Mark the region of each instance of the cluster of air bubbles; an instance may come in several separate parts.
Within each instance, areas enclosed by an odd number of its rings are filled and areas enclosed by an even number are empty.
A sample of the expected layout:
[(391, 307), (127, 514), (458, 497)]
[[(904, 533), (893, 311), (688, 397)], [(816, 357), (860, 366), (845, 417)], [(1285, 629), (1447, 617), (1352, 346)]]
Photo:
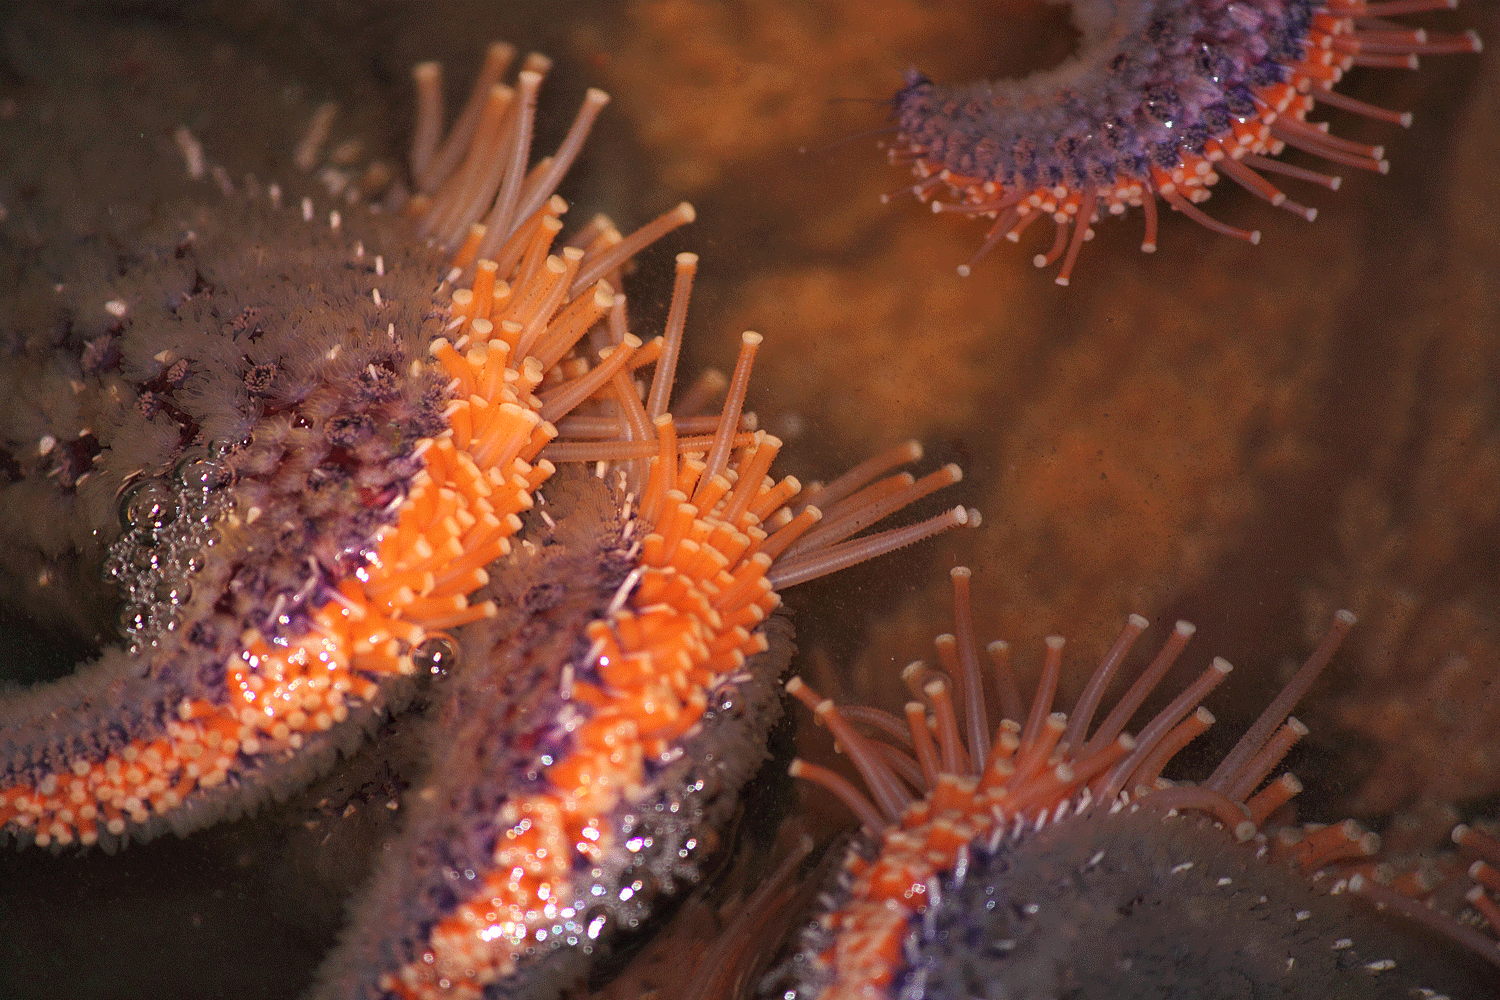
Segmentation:
[(228, 502), (227, 488), (232, 477), (228, 466), (206, 448), (189, 449), (168, 474), (136, 480), (120, 494), (121, 537), (111, 546), (104, 570), (106, 577), (118, 585), (122, 602), (119, 623), (133, 654), (159, 644), (163, 636), (181, 626), (183, 608), (192, 596), (192, 579), (202, 570), (218, 540), (214, 526)]

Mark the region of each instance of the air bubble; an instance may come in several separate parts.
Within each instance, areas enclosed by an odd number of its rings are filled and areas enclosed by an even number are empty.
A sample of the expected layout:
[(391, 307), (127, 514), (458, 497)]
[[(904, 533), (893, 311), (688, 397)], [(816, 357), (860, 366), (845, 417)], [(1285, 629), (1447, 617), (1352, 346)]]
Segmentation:
[(143, 631), (149, 627), (150, 621), (145, 609), (136, 606), (128, 605), (121, 610), (120, 619), (120, 625), (125, 632), (133, 634)]
[(428, 638), (413, 651), (412, 659), (417, 669), (440, 677), (448, 674), (456, 663), (459, 651), (455, 641), (445, 634), (436, 634)]
[(723, 783), (722, 778), (717, 769), (710, 766), (695, 771), (687, 784), (688, 793), (696, 793), (704, 798), (711, 798), (717, 795), (722, 791)]
[(661, 893), (661, 882), (649, 868), (638, 867), (622, 876), (622, 889), (620, 895), (621, 901), (627, 901), (633, 898), (636, 902), (649, 905)]
[(585, 922), (586, 934), (590, 940), (597, 941), (612, 932), (615, 922), (614, 914), (605, 906), (596, 905), (590, 908), (585, 915)]
[(230, 478), (230, 471), (225, 464), (214, 459), (207, 449), (197, 448), (186, 452), (174, 468), (174, 474), (179, 481), (189, 488), (207, 493), (227, 485)]
[(161, 604), (181, 605), (191, 598), (191, 586), (185, 581), (171, 581), (163, 580), (156, 585), (153, 594), (155, 601)]
[(123, 495), (121, 509), (122, 527), (128, 531), (136, 531), (149, 535), (153, 535), (174, 522), (180, 511), (178, 500), (169, 486), (160, 479), (146, 479), (133, 486)]

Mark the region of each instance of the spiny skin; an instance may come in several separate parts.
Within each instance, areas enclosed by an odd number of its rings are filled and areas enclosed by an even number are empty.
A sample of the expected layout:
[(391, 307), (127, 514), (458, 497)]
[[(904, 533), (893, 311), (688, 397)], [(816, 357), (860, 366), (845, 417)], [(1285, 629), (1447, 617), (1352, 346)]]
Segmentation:
[[(1194, 629), (1181, 621), (1157, 655), (1112, 705), (1103, 698), (1147, 620), (1132, 615), (1068, 714), (1054, 710), (1065, 642), (1053, 635), (1030, 708), (1022, 701), (1004, 642), (987, 647), (1004, 719), (990, 730), (969, 602), (969, 570), (954, 569), (956, 633), (935, 642), (945, 672), (914, 662), (901, 675), (921, 701), (907, 703), (904, 749), (895, 719), (822, 699), (798, 677), (786, 685), (828, 728), (865, 780), (867, 799), (837, 776), (799, 759), (790, 770), (832, 790), (859, 815), (862, 825), (792, 957), (762, 983), (760, 995), (809, 1000), (1056, 997), (1398, 997), (1442, 993), (1457, 997), (1493, 996), (1500, 956), (1493, 939), (1445, 919), (1446, 943), (1434, 948), (1419, 929), (1355, 899), (1361, 878), (1385, 881), (1371, 860), (1380, 840), (1353, 823), (1283, 827), (1274, 819), (1302, 787), (1289, 773), (1267, 780), (1307, 729), (1287, 714), (1327, 664), (1355, 618), (1341, 611), (1322, 643), (1207, 778), (1197, 783), (1162, 780), (1161, 769), (1215, 721), (1200, 703), (1232, 670), (1217, 659), (1132, 736), (1123, 730), (1185, 648)], [(1474, 837), (1474, 852), (1489, 851), (1488, 838)]]
[(914, 72), (895, 99), (899, 131), (949, 170), (1019, 190), (1064, 186), (1074, 190), (1112, 186), (1124, 178), (1148, 178), (1153, 166), (1168, 171), (1180, 163), (1180, 148), (1201, 154), (1207, 141), (1256, 113), (1255, 90), (1284, 80), (1283, 64), (1298, 58), (1314, 5), (1310, 0), (1254, 0), (1231, 7), (1194, 0), (1168, 0), (1164, 2), (1122, 4), (1114, 28), (1122, 38), (1115, 47), (1100, 46), (1080, 52), (1078, 61), (1023, 81), (980, 81), (947, 89)]
[[(528, 173), (532, 111), (549, 59), (527, 56), (514, 88), (497, 85), (515, 50), (492, 44), (475, 90), (473, 134), (455, 125), (451, 159), (395, 219), (360, 204), (334, 209), (216, 168), (217, 190), (166, 206), (147, 233), (171, 235), (98, 280), (113, 293), (99, 337), (22, 338), (38, 395), (20, 394), (16, 450), (55, 397), (78, 397), (120, 419), (59, 424), (34, 451), (53, 463), (59, 442), (95, 441), (87, 470), (58, 476), (32, 460), (18, 478), (73, 496), (84, 482), (101, 483), (95, 502), (137, 474), (107, 566), (124, 591), (122, 627), (131, 637), (70, 677), (6, 698), (0, 820), (16, 838), (58, 848), (189, 831), (304, 785), (408, 696), (412, 674), (438, 672), (432, 758), (407, 834), (397, 842), (349, 936), (351, 959), (332, 958), (324, 985), (329, 996), (421, 998), (559, 994), (580, 988), (597, 963), (700, 878), (744, 782), (759, 764), (776, 707), (772, 681), (790, 654), (777, 591), (974, 519), (963, 507), (888, 534), (860, 535), (869, 524), (962, 477), (956, 466), (877, 482), (878, 504), (859, 493), (877, 475), (921, 455), (913, 444), (799, 502), (800, 483), (767, 475), (782, 444), (742, 409), (760, 334), (746, 332), (721, 415), (691, 421), (668, 410), (696, 255), (680, 254), (667, 332), (647, 346), (627, 329), (619, 272), (642, 247), (694, 217), (684, 203), (628, 239), (598, 221), (572, 246), (555, 245), (568, 205), (552, 191), (572, 155), (551, 156)], [(542, 509), (555, 459), (594, 466), (607, 486), (585, 476), (559, 479), (558, 519)], [(175, 132), (190, 179), (203, 175), (204, 153), (185, 126)], [(607, 96), (590, 91), (569, 135), (580, 143)], [(433, 64), (414, 73), (425, 98), (442, 90)], [(442, 123), (442, 111), (423, 99), (417, 134)], [(648, 395), (636, 369), (656, 364)]]
[[(933, 207), (996, 218), (978, 254), (958, 271), (967, 275), (974, 262), (1003, 238), (1012, 239), (1043, 214), (1057, 226), (1052, 248), (1034, 259), (1039, 268), (1064, 259), (1056, 282), (1065, 286), (1094, 219), (1141, 205), (1146, 213), (1144, 251), (1156, 247), (1156, 198), (1213, 230), (1257, 244), (1260, 232), (1232, 228), (1195, 208), (1223, 173), (1261, 198), (1312, 221), (1317, 211), (1289, 200), (1262, 172), (1281, 173), (1337, 189), (1338, 178), (1269, 160), (1289, 144), (1338, 164), (1386, 172), (1382, 149), (1345, 140), (1304, 122), (1317, 100), (1386, 121), (1410, 124), (1410, 118), (1334, 93), (1332, 88), (1353, 65), (1416, 67), (1416, 55), (1480, 51), (1478, 35), (1430, 35), (1383, 20), (1382, 4), (1355, 0), (1245, 0), (1144, 0), (1116, 3), (1074, 3), (1074, 21), (1083, 36), (1078, 53), (1057, 67), (1021, 80), (984, 81), (954, 87), (937, 85), (914, 69), (894, 100), (898, 136), (890, 151), (893, 162), (910, 162), (920, 181), (911, 190), (925, 202), (945, 186), (955, 199)], [(1393, 14), (1446, 6), (1446, 0), (1420, 0)]]
[[(17, 722), (5, 732), (2, 785), (39, 785), (46, 772), (120, 753), (127, 744), (155, 742), (180, 721), (180, 705), (219, 702), (232, 656), (251, 629), (275, 643), (304, 636), (340, 579), (352, 574), (381, 528), (395, 523), (394, 500), (408, 492), (420, 463), (412, 456), (416, 441), (442, 427), (443, 386), (430, 372), (410, 379), (408, 370), (443, 323), (430, 275), (441, 268), (441, 252), (404, 245), (385, 221), (357, 209), (334, 231), (323, 217), (310, 224), (295, 206), (273, 207), (266, 191), (258, 197), (207, 195), (177, 203), (138, 239), (130, 267), (98, 285), (84, 279), (71, 294), (120, 302), (122, 315), (94, 333), (80, 321), (57, 346), (34, 334), (8, 368), (14, 408), (34, 399), (41, 414), (19, 416), (6, 441), (23, 474), (6, 489), (14, 503), (47, 505), (45, 517), (72, 518), (110, 543), (107, 568), (121, 591), (120, 629), (136, 649), (112, 647), (79, 677), (11, 699), (10, 717), (41, 720), (45, 732)], [(180, 832), (243, 811), (302, 782), (339, 748), (348, 749), (375, 715), (356, 708), (353, 723), (311, 738), (303, 761), (262, 756), (167, 819), (153, 812), (141, 820), (150, 835), (171, 822)], [(59, 467), (71, 442), (91, 442), (97, 460), (70, 474)], [(59, 396), (76, 407), (71, 427), (48, 411)], [(86, 693), (99, 684), (118, 685), (107, 701)], [(43, 454), (27, 434), (59, 443)], [(130, 715), (112, 722), (109, 714), (124, 705)], [(61, 309), (83, 307), (65, 294)]]
[[(571, 737), (560, 723), (571, 710), (559, 687), (562, 671), (588, 672), (584, 623), (599, 617), (634, 565), (620, 539), (625, 524), (615, 490), (595, 477), (564, 471), (548, 490), (546, 509), (556, 523), (528, 533), (534, 544), (497, 568), (489, 592), (506, 608), (496, 620), (465, 631), (462, 662), (476, 665), (456, 672), (428, 718), (430, 763), (412, 798), (414, 806), (403, 833), (355, 907), (342, 944), (325, 966), (320, 997), (377, 997), (381, 975), (419, 954), (434, 923), (484, 890), (481, 878), (502, 830), (494, 819), (507, 798), (544, 783), (545, 760), (563, 755)], [(618, 845), (578, 887), (580, 904), (557, 918), (548, 948), (535, 949), (518, 974), (485, 995), (538, 995), (580, 988), (590, 967), (604, 960), (663, 903), (697, 882), (701, 871), (721, 853), (719, 832), (735, 807), (735, 792), (761, 764), (768, 727), (780, 715), (774, 681), (791, 656), (790, 627), (779, 617), (771, 622), (772, 647), (714, 693), (712, 710), (674, 758), (652, 769), (656, 794), (614, 810)]]
[[(122, 522), (115, 492), (136, 468), (170, 480), (180, 443), (168, 406), (144, 415), (131, 405), (152, 372), (117, 372), (101, 347), (179, 331), (196, 341), (193, 357), (217, 345), (278, 354), (289, 340), (322, 350), (395, 325), (404, 344), (430, 311), (443, 255), (410, 241), (395, 216), (361, 224), (362, 211), (337, 202), (290, 164), (266, 166), (279, 150), (290, 151), (323, 93), (315, 89), (307, 100), (281, 100), (285, 75), (267, 74), (243, 48), (202, 43), (138, 22), (80, 26), (54, 7), (31, 21), (7, 9), (0, 196), (8, 215), (0, 230), (0, 340), (4, 340), (0, 428), (19, 462), (0, 477), (7, 516), (0, 537), (8, 677), (48, 676), (16, 668), (22, 656), (81, 667), (120, 640), (116, 583), (100, 571)], [(164, 837), (118, 854), (4, 850), (6, 945), (0, 959), (0, 995), (287, 997), (301, 992), (342, 918), (338, 908), (361, 868), (338, 874), (292, 849), (317, 799), (261, 825), (222, 822), (205, 838)], [(266, 258), (298, 253), (306, 288), (324, 293), (314, 308), (301, 310), (292, 338), (278, 327), (250, 342), (255, 328), (227, 331), (246, 305), (278, 306), (286, 294), (247, 304), (241, 297), (265, 288)], [(356, 813), (339, 822), (343, 802), (326, 822), (341, 831), (325, 848), (334, 851), (367, 821), (398, 817), (378, 767), (355, 773)], [(211, 162), (230, 162), (234, 191), (226, 196), (212, 175), (191, 179), (172, 130), (191, 120)], [(243, 358), (225, 350), (215, 382), (230, 395), (275, 406), (281, 390), (251, 398)], [(65, 475), (59, 456), (86, 426), (110, 448)], [(172, 681), (159, 676), (131, 677), (143, 717)], [(244, 418), (222, 397), (195, 405), (203, 418)], [(283, 207), (272, 212), (266, 187), (273, 178), (284, 185)], [(200, 570), (223, 582), (235, 571), (227, 560)], [(317, 219), (304, 222), (299, 201), (305, 193), (317, 200)], [(215, 285), (183, 301), (200, 272)], [(162, 399), (191, 393), (198, 371)], [(57, 438), (54, 455), (37, 455), (44, 434)], [(330, 230), (328, 211), (343, 208), (344, 229)], [(211, 114), (184, 112), (196, 100), (224, 111)], [(155, 420), (171, 437), (136, 433)], [(132, 659), (121, 644), (110, 659), (128, 668)], [(400, 405), (421, 397), (403, 379)], [(129, 307), (122, 318), (105, 309), (117, 297)], [(369, 298), (375, 286), (390, 294), (382, 309)], [(262, 178), (254, 195), (246, 187), (247, 170)], [(360, 238), (370, 251), (360, 263), (353, 251)], [(113, 714), (116, 703), (104, 700), (91, 711)], [(49, 583), (37, 585), (41, 569), (54, 570)], [(215, 589), (200, 579), (196, 599)], [(291, 444), (310, 429), (292, 427)], [(274, 473), (249, 477), (269, 486)]]
[[(49, 11), (44, 26), (8, 24), (1, 198), (9, 214), (0, 231), (5, 258), (1, 411), (5, 450), (17, 459), (0, 481), (8, 516), (0, 558), (7, 612), (32, 619), (19, 627), (8, 616), (6, 657), (52, 654), (83, 642), (75, 678), (51, 685), (53, 696), (93, 687), (96, 696), (52, 724), (104, 750), (172, 720), (183, 697), (219, 683), (245, 613), (265, 627), (280, 593), (292, 618), (303, 616), (311, 555), (322, 586), (344, 562), (338, 551), (387, 523), (371, 472), (402, 489), (411, 477), (411, 444), (430, 430), (429, 379), (409, 379), (408, 366), (442, 325), (434, 292), (447, 255), (411, 239), (405, 221), (335, 201), (286, 164), (281, 208), (272, 207), (268, 180), (253, 181), (238, 167), (227, 194), (211, 174), (193, 179), (172, 133), (178, 122), (169, 68), (141, 74), (128, 99), (120, 99), (120, 65), (144, 51), (163, 55), (164, 68), (196, 65), (149, 27), (104, 35), (122, 46), (76, 44), (66, 18)], [(131, 850), (122, 880), (58, 882), (38, 917), (58, 947), (11, 944), (0, 962), (0, 993), (18, 998), (43, 993), (173, 995), (200, 964), (176, 962), (181, 950), (201, 946), (224, 967), (200, 980), (209, 994), (250, 995), (274, 976), (244, 969), (269, 962), (281, 978), (272, 995), (294, 994), (309, 980), (320, 934), (280, 946), (253, 934), (223, 962), (224, 925), (246, 897), (274, 899), (298, 878), (274, 865), (242, 883), (235, 862), (218, 871), (226, 905), (205, 894), (189, 930), (174, 902), (193, 891), (197, 863), (233, 838), (227, 833), (173, 850), (166, 841)], [(122, 533), (119, 489), (137, 472), (185, 497), (191, 485), (176, 472), (184, 456), (210, 441), (242, 441), (247, 423), (260, 425), (258, 443), (212, 460), (230, 462), (239, 480), (209, 492), (262, 499), (263, 516), (214, 541), (215, 557), (242, 543), (266, 548), (262, 561), (194, 557), (187, 546), (141, 547), (172, 556), (161, 564), (194, 591), (160, 598), (189, 621), (133, 656), (118, 616), (120, 594), (101, 566)], [(174, 822), (189, 825), (229, 818), (314, 777), (379, 719), (380, 705), (369, 704), (338, 734), (309, 741), (293, 759), (269, 760)], [(248, 56), (217, 53), (218, 72), (237, 79), (242, 99), (285, 114), (288, 151), (312, 108), (279, 98)], [(105, 865), (117, 858), (48, 857), (8, 845), (6, 885), (35, 884), (51, 864)], [(160, 893), (116, 942), (99, 932), (135, 885)], [(391, 787), (351, 797), (365, 816), (388, 817)], [(280, 928), (284, 913), (250, 903), (238, 920)], [(1, 700), (12, 713), (26, 697), (7, 687)], [(315, 219), (302, 217), (302, 195), (316, 199)], [(295, 515), (295, 531), (283, 536), (281, 514)], [(35, 647), (19, 645), (30, 628), (43, 638)], [(98, 442), (91, 453), (70, 448), (80, 438)], [(105, 675), (103, 698), (86, 673)], [(155, 360), (166, 349), (189, 364)], [(38, 446), (48, 435), (59, 442), (45, 455)], [(206, 147), (211, 164), (229, 144)], [(337, 345), (345, 350), (332, 363), (322, 354)], [(88, 95), (117, 95), (98, 108)], [(1, 743), (21, 736), (6, 724)]]
[[(1004, 997), (1007, 990), (1090, 1000), (1180, 995), (1203, 998), (1239, 996), (1253, 982), (1256, 995), (1350, 1000), (1407, 997), (1440, 982), (1455, 996), (1482, 989), (1483, 978), (1466, 978), (1442, 967), (1447, 962), (1351, 898), (1319, 891), (1298, 873), (1258, 858), (1255, 844), (1227, 844), (1224, 832), (1200, 816), (1167, 816), (1147, 803), (1106, 816), (1073, 817), (990, 850), (975, 851), (964, 874), (948, 873), (940, 881), (940, 901), (913, 930), (912, 963), (891, 991), (894, 996), (949, 1000), (970, 996), (974, 983), (988, 984), (977, 996)], [(1395, 967), (1376, 971), (1385, 959)]]

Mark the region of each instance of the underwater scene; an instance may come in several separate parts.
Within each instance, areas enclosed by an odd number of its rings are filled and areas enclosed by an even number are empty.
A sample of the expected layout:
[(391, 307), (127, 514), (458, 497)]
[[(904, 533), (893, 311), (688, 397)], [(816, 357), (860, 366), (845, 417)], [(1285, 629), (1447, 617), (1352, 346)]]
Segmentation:
[[(1048, 2), (1036, 0), (481, 2), (11, 2), (0, 15), (0, 648), (0, 994), (7, 997), (1492, 996), (1500, 989), (1500, 415), (1500, 10), (1483, 0)], [(1130, 694), (1156, 656), (1156, 687)]]

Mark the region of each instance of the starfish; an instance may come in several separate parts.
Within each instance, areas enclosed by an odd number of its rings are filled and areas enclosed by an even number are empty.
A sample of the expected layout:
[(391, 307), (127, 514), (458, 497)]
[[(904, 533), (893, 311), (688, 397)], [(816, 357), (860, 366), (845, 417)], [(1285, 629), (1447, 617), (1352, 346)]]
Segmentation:
[[(1062, 261), (1055, 283), (1065, 286), (1095, 221), (1137, 206), (1145, 212), (1144, 252), (1157, 249), (1157, 199), (1216, 233), (1258, 245), (1261, 233), (1221, 223), (1198, 208), (1222, 175), (1275, 206), (1313, 222), (1318, 211), (1293, 201), (1264, 174), (1275, 173), (1337, 191), (1341, 178), (1275, 159), (1290, 145), (1337, 166), (1387, 173), (1383, 147), (1357, 143), (1305, 120), (1317, 103), (1409, 128), (1412, 115), (1375, 106), (1332, 89), (1354, 67), (1416, 69), (1419, 56), (1481, 52), (1478, 33), (1440, 34), (1402, 26), (1388, 16), (1452, 8), (1457, 0), (1303, 0), (1225, 4), (1162, 0), (1101, 6), (1075, 5), (1074, 24), (1082, 37), (1078, 52), (1060, 66), (1018, 81), (985, 81), (954, 87), (940, 86), (913, 69), (893, 101), (898, 134), (890, 150), (891, 161), (910, 165), (918, 179), (910, 191), (935, 209), (995, 219), (980, 248), (957, 272), (964, 275), (1003, 238), (1016, 241), (1028, 226), (1046, 216), (1054, 223), (1054, 243), (1033, 261), (1040, 268)], [(952, 201), (932, 200), (946, 189)]]
[[(512, 47), (491, 45), (468, 104), (444, 137), (441, 68), (419, 65), (409, 192), (377, 163), (341, 176), (337, 148), (319, 172), (339, 202), (229, 170), (185, 123), (171, 130), (189, 191), (151, 204), (127, 249), (90, 236), (36, 308), (58, 324), (18, 328), (8, 379), (6, 438), (14, 498), (40, 520), (13, 555), (12, 591), (30, 591), (38, 618), (56, 595), (83, 609), (97, 562), (118, 592), (116, 641), (60, 679), (6, 695), (0, 744), (0, 829), (38, 848), (116, 847), (234, 819), (305, 786), (393, 719), (421, 749), (403, 814), (315, 995), (417, 998), (573, 991), (707, 871), (779, 711), (773, 683), (791, 653), (779, 592), (977, 518), (962, 507), (873, 535), (864, 530), (961, 477), (954, 465), (918, 478), (891, 470), (921, 455), (902, 445), (817, 488), (768, 474), (781, 446), (743, 406), (760, 334), (746, 333), (719, 413), (706, 415), (673, 386), (697, 257), (680, 253), (664, 333), (646, 342), (630, 329), (622, 272), (636, 254), (694, 216), (685, 203), (626, 237), (599, 218), (565, 238), (558, 187), (608, 98), (591, 90), (554, 155), (529, 163), (537, 100), (550, 60), (529, 55), (507, 85)], [(311, 172), (321, 163), (330, 115), (318, 112), (293, 157)], [(11, 108), (19, 128), (46, 126), (44, 110)], [(114, 268), (90, 269), (101, 255), (125, 252)]]
[(770, 978), (766, 997), (920, 997), (1001, 996), (1253, 995), (1383, 997), (1492, 995), (1500, 951), (1494, 936), (1500, 840), (1462, 824), (1452, 834), (1468, 865), (1401, 876), (1379, 856), (1381, 838), (1353, 822), (1299, 825), (1284, 820), (1302, 784), (1279, 764), (1309, 729), (1289, 714), (1326, 667), (1356, 619), (1339, 610), (1323, 641), (1203, 781), (1167, 780), (1162, 772), (1216, 721), (1201, 703), (1232, 671), (1219, 657), (1132, 735), (1124, 729), (1183, 653), (1196, 629), (1179, 620), (1162, 649), (1097, 723), (1108, 689), (1149, 621), (1133, 614), (1068, 713), (1054, 710), (1065, 640), (1052, 635), (1033, 699), (1022, 701), (1007, 642), (986, 647), (1003, 720), (991, 729), (973, 624), (968, 568), (954, 568), (955, 633), (936, 638), (941, 671), (913, 661), (901, 674), (913, 694), (902, 719), (867, 705), (836, 705), (795, 676), (785, 685), (829, 730), (859, 773), (868, 795), (833, 770), (796, 758), (790, 772), (824, 787), (847, 804), (862, 823), (802, 934), (800, 953)]

